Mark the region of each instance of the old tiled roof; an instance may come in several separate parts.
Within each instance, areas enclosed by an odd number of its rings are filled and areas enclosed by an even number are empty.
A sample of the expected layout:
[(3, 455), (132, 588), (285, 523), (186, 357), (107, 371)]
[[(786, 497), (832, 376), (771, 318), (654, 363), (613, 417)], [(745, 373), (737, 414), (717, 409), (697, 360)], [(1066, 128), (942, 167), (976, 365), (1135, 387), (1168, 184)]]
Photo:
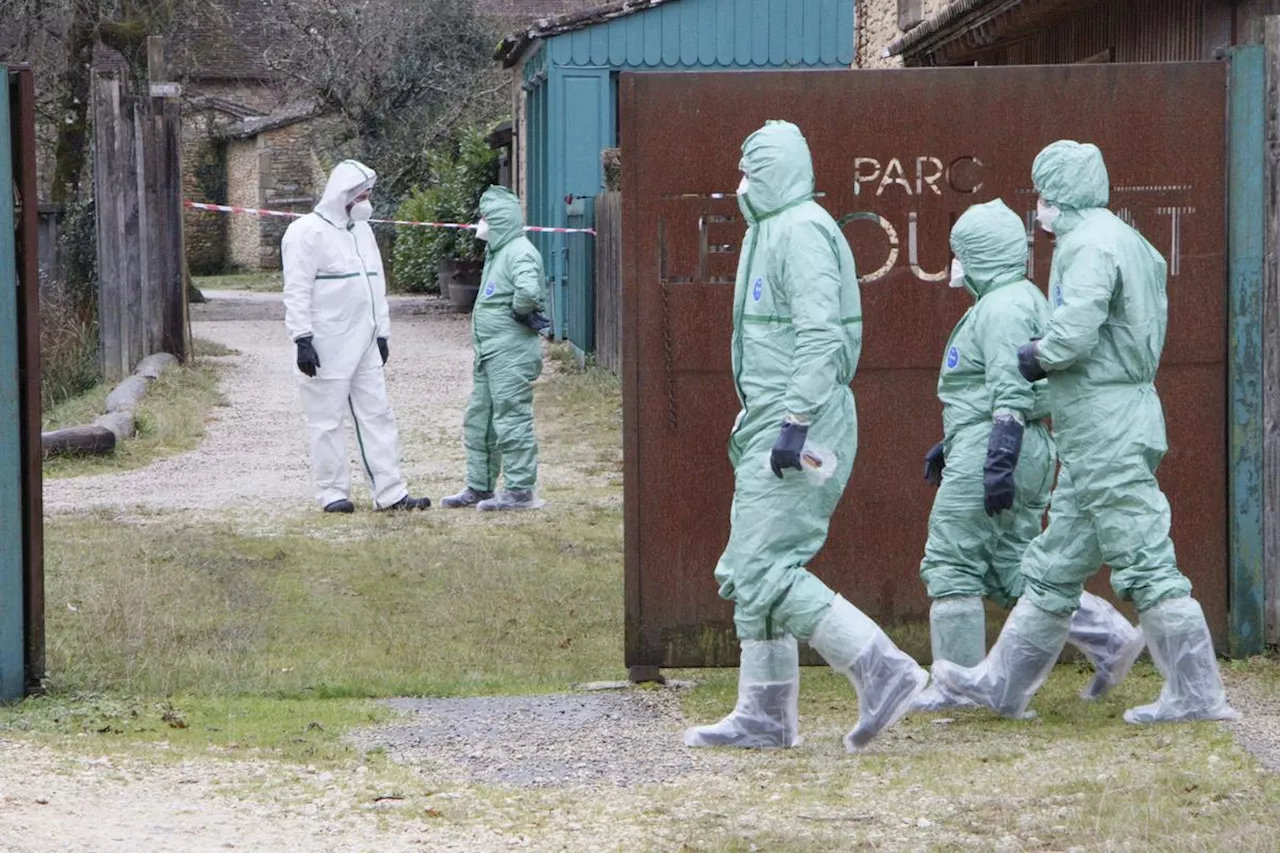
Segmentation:
[(186, 78), (192, 80), (266, 79), (273, 76), (265, 57), (268, 49), (279, 42), (271, 0), (206, 0), (179, 24), (173, 38), (172, 61)]
[(289, 104), (265, 116), (256, 116), (248, 117), (215, 131), (215, 137), (222, 139), (248, 139), (263, 133), (315, 118), (324, 113), (313, 100), (304, 100)]
[(647, 10), (677, 0), (614, 0), (609, 2), (592, 5), (588, 8), (554, 17), (537, 19), (527, 26), (504, 37), (494, 54), (494, 58), (509, 67), (516, 62), (533, 41), (544, 38), (589, 27), (601, 23)]

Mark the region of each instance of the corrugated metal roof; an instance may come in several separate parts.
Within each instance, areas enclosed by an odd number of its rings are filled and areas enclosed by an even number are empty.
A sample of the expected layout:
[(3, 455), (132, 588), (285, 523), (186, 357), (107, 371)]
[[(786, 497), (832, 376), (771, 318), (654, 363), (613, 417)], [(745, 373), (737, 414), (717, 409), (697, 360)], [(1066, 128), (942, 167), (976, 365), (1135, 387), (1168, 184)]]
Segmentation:
[(848, 67), (852, 63), (855, 22), (855, 0), (632, 0), (604, 6), (590, 13), (549, 21), (507, 40), (497, 54), (509, 68), (535, 43), (544, 40), (554, 66), (629, 69), (655, 68), (712, 69)]
[(678, 0), (617, 0), (596, 7), (555, 17), (540, 19), (527, 29), (510, 34), (503, 38), (495, 52), (494, 58), (509, 67), (515, 63), (534, 41), (552, 36), (585, 28), (593, 25), (633, 14)]

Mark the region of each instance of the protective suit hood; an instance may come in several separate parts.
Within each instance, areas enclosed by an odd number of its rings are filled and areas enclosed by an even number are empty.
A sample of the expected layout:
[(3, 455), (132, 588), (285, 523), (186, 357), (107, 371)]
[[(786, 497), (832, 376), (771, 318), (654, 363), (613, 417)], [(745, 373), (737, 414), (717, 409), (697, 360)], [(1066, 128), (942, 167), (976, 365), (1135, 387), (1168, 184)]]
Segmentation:
[(1027, 273), (1028, 255), (1027, 235), (1021, 219), (1000, 200), (996, 199), (986, 203), (973, 205), (960, 216), (953, 227), (950, 237), (950, 246), (963, 268), (968, 289), (979, 299), (995, 286), (1025, 278)]
[(354, 225), (346, 209), (355, 197), (372, 188), (376, 182), (376, 174), (373, 170), (357, 161), (348, 159), (341, 162), (332, 170), (320, 201), (313, 210), (328, 222), (337, 227), (348, 228)]
[(749, 189), (745, 199), (744, 212), (750, 221), (757, 221), (773, 215), (786, 208), (812, 198), (814, 190), (814, 174), (810, 150), (804, 137), (798, 127), (790, 122), (771, 120), (744, 140), (739, 168), (749, 178)]
[(484, 192), (479, 203), (479, 215), (489, 224), (488, 252), (496, 252), (516, 238), (523, 234), (524, 220), (518, 196), (507, 187), (492, 185)]
[(1107, 207), (1109, 201), (1109, 179), (1101, 152), (1095, 145), (1067, 140), (1060, 140), (1049, 145), (1038, 154), (1033, 163), (1032, 176), (1034, 186), (1047, 203), (1059, 208), (1063, 214)]

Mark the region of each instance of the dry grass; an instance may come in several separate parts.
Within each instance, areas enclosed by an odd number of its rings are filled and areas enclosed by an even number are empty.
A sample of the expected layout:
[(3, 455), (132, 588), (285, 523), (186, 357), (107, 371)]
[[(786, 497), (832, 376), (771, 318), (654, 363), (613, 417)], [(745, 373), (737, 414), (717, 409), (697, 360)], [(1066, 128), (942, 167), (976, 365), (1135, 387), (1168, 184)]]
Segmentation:
[(282, 274), (278, 271), (265, 271), (261, 272), (239, 273), (214, 276), (192, 277), (192, 284), (202, 291), (209, 290), (232, 290), (258, 292), (280, 292), (283, 288)]
[[(45, 479), (117, 472), (142, 467), (154, 460), (194, 448), (203, 436), (209, 411), (221, 402), (216, 367), (198, 357), (190, 365), (170, 369), (153, 382), (135, 412), (136, 437), (122, 443), (109, 456), (53, 457), (44, 462)], [(112, 387), (104, 383), (45, 412), (42, 429), (49, 430), (89, 423), (103, 411), (105, 400)]]
[[(394, 765), (385, 755), (357, 756), (340, 735), (386, 714), (358, 697), (401, 695), (443, 696), (561, 691), (580, 681), (622, 678), (622, 549), (617, 380), (556, 362), (539, 389), (538, 411), (547, 454), (571, 462), (577, 475), (551, 511), (486, 521), (471, 514), (309, 516), (269, 535), (247, 535), (216, 524), (187, 524), (164, 517), (133, 525), (113, 516), (50, 520), (47, 529), (48, 630), (52, 696), (0, 713), (0, 737), (21, 734), (82, 749), (125, 751), (166, 740), (178, 755), (263, 756), (331, 765), (343, 792), (332, 808), (365, 809), (372, 790), (402, 797), (385, 817), (387, 830), (420, 832), (425, 843), (477, 833), (497, 841), (462, 848), (709, 853), (853, 851), (1171, 853), (1276, 851), (1280, 830), (1280, 779), (1260, 769), (1215, 723), (1139, 728), (1122, 722), (1122, 710), (1156, 695), (1159, 678), (1143, 664), (1113, 697), (1093, 705), (1075, 699), (1088, 674), (1079, 665), (1060, 666), (1033, 705), (1041, 716), (1034, 722), (1005, 722), (983, 712), (911, 716), (863, 755), (844, 755), (839, 740), (857, 715), (848, 682), (818, 667), (803, 673), (801, 716), (805, 744), (784, 753), (717, 753), (677, 780), (623, 789), (517, 789), (441, 782), (428, 768)], [(733, 705), (736, 672), (699, 670), (668, 673), (700, 684), (683, 695), (683, 712), (692, 723), (716, 719)], [(268, 809), (308, 794), (281, 773), (234, 793)], [(1230, 675), (1280, 685), (1280, 666), (1273, 660), (1229, 666)]]

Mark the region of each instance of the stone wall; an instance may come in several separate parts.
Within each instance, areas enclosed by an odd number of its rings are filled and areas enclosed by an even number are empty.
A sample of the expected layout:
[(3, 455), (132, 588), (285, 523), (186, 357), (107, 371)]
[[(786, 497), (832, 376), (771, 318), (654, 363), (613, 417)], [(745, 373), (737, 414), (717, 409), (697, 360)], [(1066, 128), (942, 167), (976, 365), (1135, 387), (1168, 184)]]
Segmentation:
[[(212, 137), (213, 129), (228, 118), (210, 110), (183, 113), (182, 174), (184, 200), (222, 204), (227, 202), (225, 148)], [(227, 217), (223, 214), (184, 210), (184, 239), (188, 265), (192, 275), (205, 275), (219, 273), (226, 266)]]
[(901, 57), (882, 58), (881, 54), (884, 48), (905, 32), (899, 27), (900, 11), (904, 13), (905, 22), (913, 20), (925, 20), (948, 5), (947, 0), (864, 0), (858, 5), (862, 16), (862, 31), (856, 36), (862, 40), (861, 46), (863, 57), (862, 68), (894, 68), (903, 66)]
[[(328, 177), (328, 167), (319, 153), (319, 142), (336, 133), (337, 121), (332, 119), (312, 119), (265, 131), (253, 137), (229, 140), (226, 144), (227, 205), (308, 213), (319, 199)], [(229, 266), (246, 271), (277, 270), (281, 268), (280, 241), (291, 220), (277, 217), (257, 217), (246, 214), (229, 214), (225, 224)]]
[[(260, 163), (258, 138), (229, 140), (226, 147), (227, 203), (234, 206), (259, 207), (260, 179)], [(261, 243), (260, 224), (257, 217), (246, 215), (227, 214), (228, 254), (228, 266), (242, 270), (257, 270), (261, 261)]]

